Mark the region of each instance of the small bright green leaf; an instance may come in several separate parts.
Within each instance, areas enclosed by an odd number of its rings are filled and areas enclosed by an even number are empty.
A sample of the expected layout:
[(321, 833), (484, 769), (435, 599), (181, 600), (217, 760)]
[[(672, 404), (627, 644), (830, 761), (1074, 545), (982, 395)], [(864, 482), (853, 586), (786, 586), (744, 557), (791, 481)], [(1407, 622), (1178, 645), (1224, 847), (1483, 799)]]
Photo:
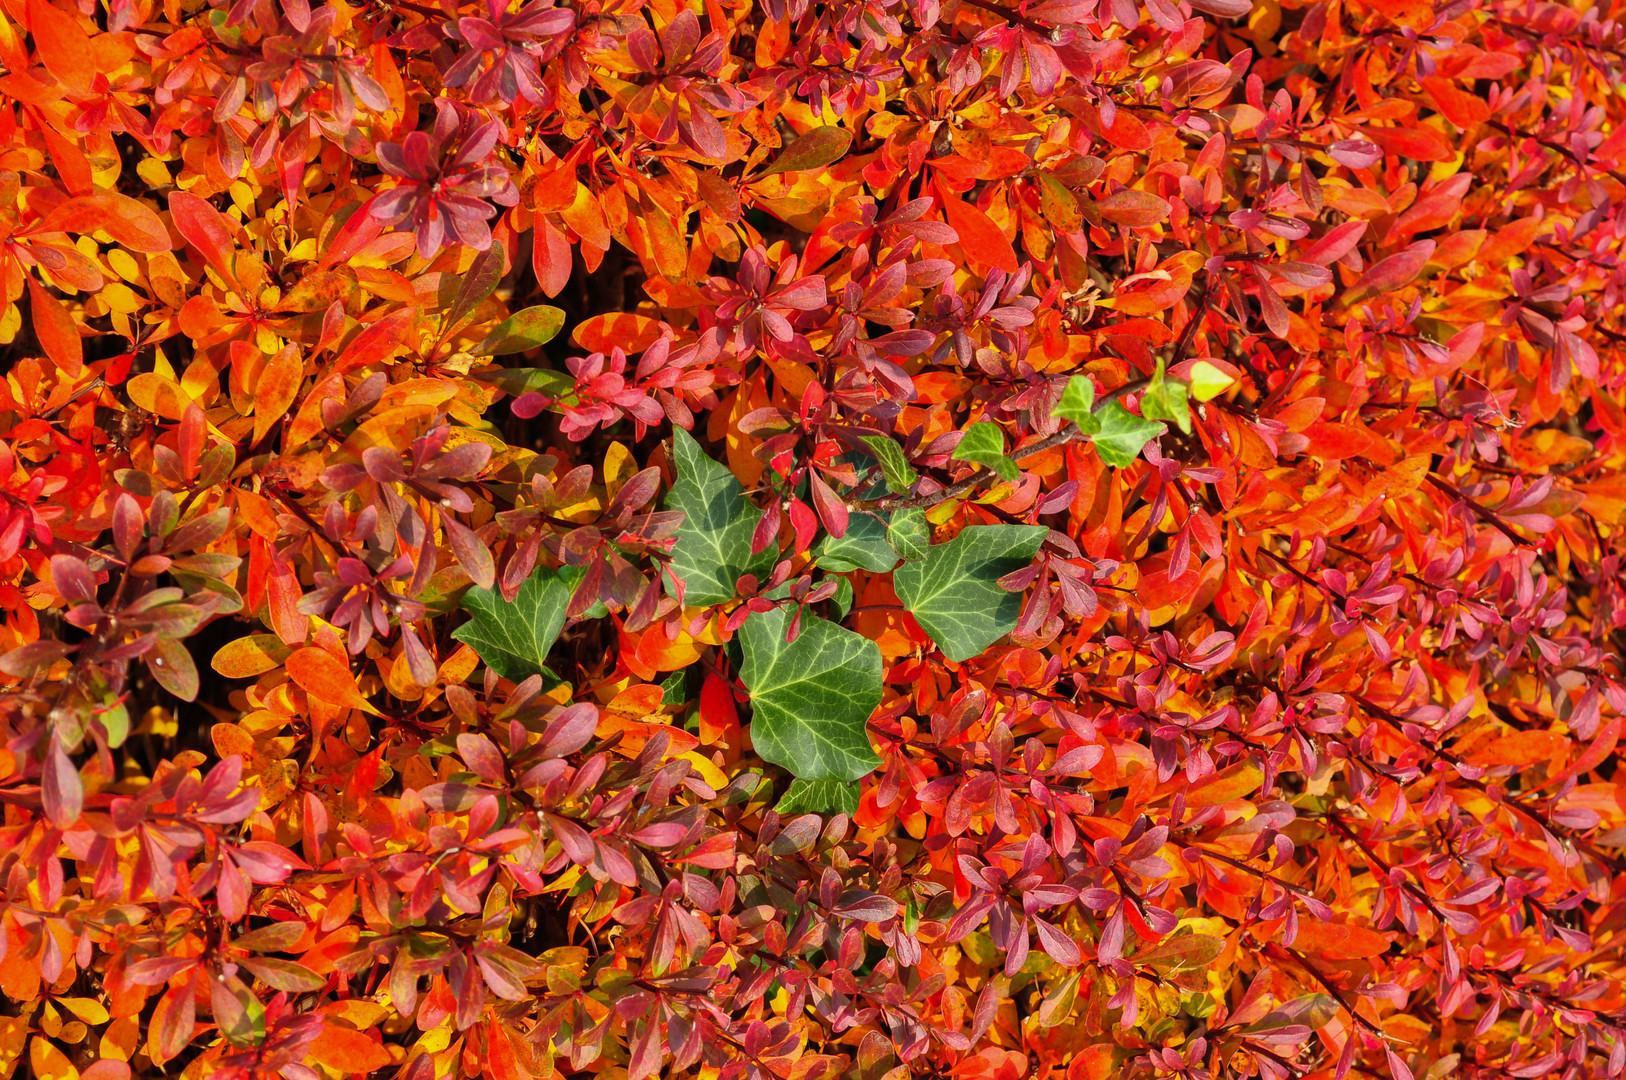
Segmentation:
[(1054, 416), (1075, 423), (1084, 433), (1089, 434), (1099, 430), (1099, 422), (1093, 414), (1095, 395), (1093, 381), (1086, 375), (1076, 375), (1071, 377), (1059, 401), (1052, 411)]
[(753, 179), (759, 179), (782, 173), (809, 170), (830, 164), (843, 157), (852, 141), (851, 133), (839, 127), (825, 126), (812, 129), (793, 140), (781, 153), (775, 161)]
[(860, 786), (854, 783), (838, 780), (811, 781), (795, 779), (774, 810), (782, 817), (797, 814), (808, 813), (853, 815), (859, 806)]
[(1045, 526), (993, 525), (965, 527), (952, 541), (932, 546), (924, 560), (904, 564), (894, 573), (894, 586), (903, 604), (951, 660), (962, 661), (975, 657), (1014, 628), (1022, 606), (1022, 595), (1001, 589), (997, 580), (1028, 565), (1050, 532)]
[(565, 316), (563, 310), (545, 305), (538, 305), (520, 311), (499, 323), (472, 352), (479, 356), (504, 355), (521, 352), (538, 347), (552, 340), (562, 327)]
[(876, 643), (826, 620), (804, 612), (799, 636), (792, 644), (785, 641), (789, 615), (781, 608), (749, 615), (737, 636), (743, 657), (739, 676), (750, 694), (752, 711), (751, 739), (760, 757), (785, 768), (797, 779), (854, 781), (871, 772), (880, 762), (869, 741), (866, 723), (882, 697), (882, 660)]
[(1200, 402), (1205, 402), (1213, 399), (1233, 385), (1236, 381), (1207, 360), (1199, 360), (1190, 370), (1189, 391), (1190, 397)]
[(1100, 430), (1092, 435), (1092, 441), (1103, 463), (1116, 468), (1126, 467), (1136, 459), (1147, 442), (1162, 432), (1161, 424), (1131, 414), (1121, 403), (1112, 400), (1094, 414), (1101, 424)]
[(564, 624), (568, 602), (585, 569), (567, 566), (557, 571), (542, 569), (534, 573), (521, 587), (512, 604), (503, 600), (497, 591), (471, 587), (463, 598), (463, 607), (472, 618), (452, 634), (453, 638), (470, 646), (489, 667), (516, 683), (536, 674), (547, 674), (546, 657)]
[(910, 561), (925, 558), (930, 549), (932, 529), (922, 508), (913, 507), (894, 511), (887, 529), (887, 541), (902, 559)]
[(1020, 476), (1020, 469), (1005, 455), (1003, 432), (997, 424), (986, 421), (979, 421), (968, 428), (951, 456), (955, 460), (971, 462), (991, 469), (1005, 481), (1013, 482)]
[(690, 606), (708, 606), (735, 598), (738, 579), (747, 572), (761, 576), (771, 569), (776, 555), (771, 549), (755, 556), (751, 551), (752, 534), (762, 512), (744, 499), (743, 490), (728, 468), (706, 456), (699, 444), (683, 428), (674, 428), (674, 462), (678, 478), (667, 497), (664, 508), (686, 514), (671, 555), (667, 582), (669, 595), (677, 595), (670, 575), (683, 579), (685, 586), (684, 603)]
[(881, 466), (886, 483), (893, 492), (900, 494), (908, 493), (918, 478), (918, 473), (908, 461), (901, 447), (891, 439), (880, 436), (864, 436), (863, 440), (870, 448)]
[(839, 538), (826, 534), (820, 542), (816, 554), (820, 567), (838, 573), (860, 568), (871, 572), (882, 573), (892, 570), (900, 560), (888, 541), (887, 526), (869, 513), (855, 512), (850, 515), (847, 533)]
[(1180, 381), (1166, 379), (1164, 362), (1160, 359), (1141, 402), (1141, 413), (1145, 419), (1175, 422), (1182, 432), (1189, 434), (1191, 430), (1191, 419), (1187, 396), (1187, 385)]
[(130, 719), (127, 707), (121, 701), (107, 708), (104, 712), (98, 713), (97, 717), (101, 722), (105, 731), (109, 747), (115, 749), (121, 747), (128, 736), (130, 729)]

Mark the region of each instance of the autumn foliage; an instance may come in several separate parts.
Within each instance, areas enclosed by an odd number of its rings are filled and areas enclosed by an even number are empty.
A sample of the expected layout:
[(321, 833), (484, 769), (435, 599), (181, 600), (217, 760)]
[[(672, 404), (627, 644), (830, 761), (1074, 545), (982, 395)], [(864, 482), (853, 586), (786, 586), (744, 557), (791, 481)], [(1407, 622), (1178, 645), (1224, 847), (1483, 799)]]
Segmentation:
[(0, 1080), (683, 1077), (699, 1080), (1596, 1079), (1626, 1075), (1626, 780), (1615, 768), (1626, 701), (1626, 40), (1619, 5), (1502, 0), (0, 0)]

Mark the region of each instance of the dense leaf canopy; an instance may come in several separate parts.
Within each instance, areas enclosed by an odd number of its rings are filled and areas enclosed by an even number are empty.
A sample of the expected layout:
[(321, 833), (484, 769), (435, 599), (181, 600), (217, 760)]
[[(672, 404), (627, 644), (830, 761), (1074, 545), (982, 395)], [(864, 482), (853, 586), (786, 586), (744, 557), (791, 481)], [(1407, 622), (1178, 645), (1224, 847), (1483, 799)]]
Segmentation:
[(1433, 0), (0, 0), (0, 1080), (384, 1079), (1003, 1080), (1599, 1080), (1626, 1075), (1626, 780), (1616, 768), (1626, 701), (1626, 46), (1620, 3)]

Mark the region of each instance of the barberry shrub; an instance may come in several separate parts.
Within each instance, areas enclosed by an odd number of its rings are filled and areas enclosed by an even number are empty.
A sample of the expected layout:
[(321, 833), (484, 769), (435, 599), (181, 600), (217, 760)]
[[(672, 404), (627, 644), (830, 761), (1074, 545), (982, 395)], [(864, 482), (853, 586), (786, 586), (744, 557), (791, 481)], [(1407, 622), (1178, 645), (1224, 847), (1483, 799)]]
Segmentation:
[(683, 1077), (699, 1080), (1597, 1078), (1626, 1074), (1626, 802), (1615, 759), (1626, 709), (1626, 138), (1620, 5), (1499, 0), (286, 0), (2, 0), (0, 38), (0, 948), (0, 1080)]

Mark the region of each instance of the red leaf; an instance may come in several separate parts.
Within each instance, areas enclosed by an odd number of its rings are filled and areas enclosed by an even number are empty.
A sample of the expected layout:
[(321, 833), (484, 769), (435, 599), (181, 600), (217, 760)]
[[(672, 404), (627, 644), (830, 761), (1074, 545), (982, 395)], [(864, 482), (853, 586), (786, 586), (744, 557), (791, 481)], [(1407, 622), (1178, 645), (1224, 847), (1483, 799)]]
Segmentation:
[(77, 377), (83, 369), (83, 346), (77, 325), (65, 307), (29, 276), (27, 280), (33, 326), (40, 344), (46, 355), (68, 376)]
[(401, 345), (417, 314), (414, 308), (403, 308), (392, 312), (362, 330), (346, 347), (334, 364), (332, 371), (339, 373), (380, 363), (392, 357)]
[(1150, 193), (1136, 190), (1122, 190), (1094, 203), (1094, 209), (1102, 218), (1115, 223), (1131, 227), (1148, 227), (1168, 218), (1172, 208), (1166, 201)]
[(1403, 251), (1377, 262), (1361, 277), (1344, 297), (1344, 304), (1351, 305), (1373, 296), (1393, 291), (1409, 283), (1419, 275), (1436, 249), (1435, 241), (1425, 239), (1415, 243)]
[(940, 185), (937, 189), (947, 222), (956, 232), (960, 246), (968, 258), (984, 266), (1015, 272), (1019, 265), (1012, 244), (996, 224), (981, 210), (953, 196)]
[(535, 226), (532, 249), (532, 266), (539, 285), (547, 297), (557, 297), (569, 281), (572, 265), (573, 248), (566, 236), (546, 218), (539, 216)]
[(155, 1009), (148, 1028), (148, 1050), (155, 1063), (162, 1063), (179, 1055), (191, 1041), (196, 1028), (193, 980), (188, 980), (184, 986), (168, 990)]
[(78, 770), (54, 736), (47, 753), (41, 781), (41, 795), (47, 817), (60, 829), (70, 828), (79, 818), (83, 802), (83, 786)]
[(227, 219), (211, 205), (200, 198), (187, 192), (177, 191), (170, 194), (169, 207), (176, 228), (190, 245), (228, 282), (236, 282), (232, 259), (235, 246)]
[(829, 534), (837, 538), (845, 537), (849, 522), (849, 512), (847, 507), (823, 479), (814, 473), (811, 477), (812, 497), (819, 516)]

